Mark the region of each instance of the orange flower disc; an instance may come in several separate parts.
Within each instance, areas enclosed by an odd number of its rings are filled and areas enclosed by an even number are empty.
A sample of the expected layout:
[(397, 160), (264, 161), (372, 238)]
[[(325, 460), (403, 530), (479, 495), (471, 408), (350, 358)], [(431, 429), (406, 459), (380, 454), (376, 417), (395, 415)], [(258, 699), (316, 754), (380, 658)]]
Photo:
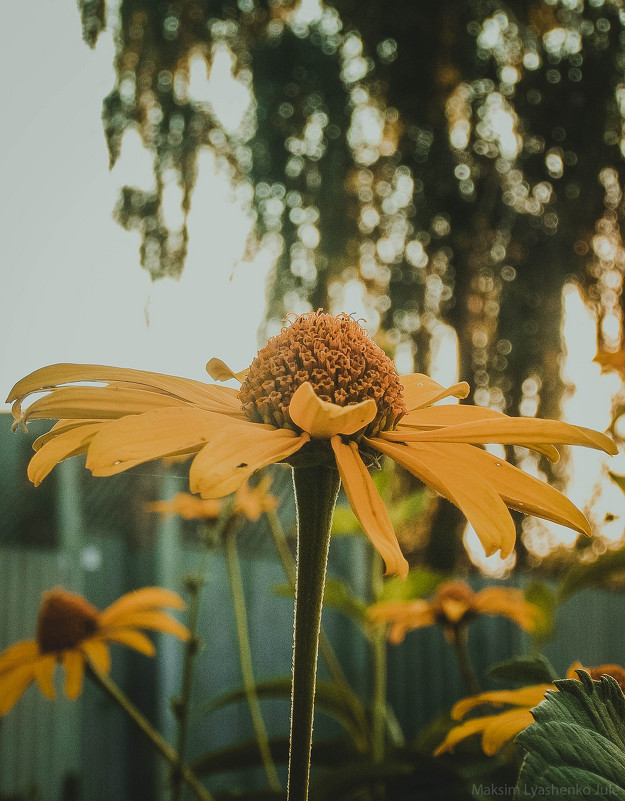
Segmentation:
[(59, 587), (45, 594), (38, 614), (36, 637), (41, 653), (58, 652), (68, 649), (72, 649), (96, 631), (99, 611), (81, 596), (64, 590)]
[(366, 436), (374, 436), (381, 430), (393, 429), (398, 421), (407, 411), (402, 396), (403, 388), (392, 361), (371, 339), (357, 321), (345, 314), (335, 316), (318, 311), (300, 316), (267, 343), (256, 356), (242, 385), (239, 396), (243, 410), (251, 421), (295, 430), (299, 430), (289, 417), (289, 404), (294, 393), (304, 382), (309, 382), (320, 399), (342, 407), (372, 399), (376, 402), (377, 414), (364, 431)]

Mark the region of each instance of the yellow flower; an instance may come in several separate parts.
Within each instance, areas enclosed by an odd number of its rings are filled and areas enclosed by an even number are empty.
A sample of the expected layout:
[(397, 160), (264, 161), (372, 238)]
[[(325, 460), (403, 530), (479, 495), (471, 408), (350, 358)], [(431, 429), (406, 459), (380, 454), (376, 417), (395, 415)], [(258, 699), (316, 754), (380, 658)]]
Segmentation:
[[(193, 519), (216, 520), (220, 515), (223, 506), (222, 499), (203, 499), (189, 493), (180, 492), (168, 501), (159, 501), (146, 504), (146, 510), (164, 515), (177, 515), (189, 520)], [(234, 494), (234, 501), (231, 514), (240, 515), (253, 522), (258, 521), (262, 513), (273, 511), (277, 506), (279, 500), (268, 492), (272, 482), (272, 478), (268, 475), (254, 487), (250, 487), (246, 480)]]
[(165, 607), (184, 609), (184, 601), (175, 593), (158, 587), (147, 587), (125, 594), (103, 611), (99, 611), (80, 595), (57, 588), (43, 594), (38, 618), (35, 639), (17, 642), (0, 654), (0, 715), (7, 714), (31, 683), (36, 681), (44, 696), (55, 699), (54, 673), (57, 662), (65, 669), (65, 693), (69, 699), (76, 699), (82, 691), (85, 662), (90, 660), (101, 672), (108, 673), (110, 669), (110, 655), (108, 643), (119, 643), (151, 657), (155, 652), (154, 644), (138, 629), (148, 629), (172, 634), (182, 639), (189, 639), (188, 629), (160, 608)]
[[(505, 743), (511, 740), (521, 731), (535, 721), (530, 711), (544, 700), (546, 691), (557, 691), (555, 684), (540, 684), (523, 687), (518, 689), (489, 691), (465, 698), (455, 704), (450, 713), (455, 720), (460, 720), (472, 709), (486, 704), (498, 706), (507, 704), (511, 708), (501, 712), (468, 719), (458, 726), (453, 727), (434, 752), (435, 756), (452, 751), (458, 742), (478, 733), (482, 735), (481, 743), (483, 752), (490, 757), (501, 749)], [(598, 680), (601, 675), (608, 674), (617, 680), (623, 690), (625, 686), (625, 671), (621, 666), (614, 664), (607, 664), (591, 668), (582, 667), (581, 662), (575, 662), (567, 671), (566, 678), (577, 678), (575, 670), (582, 669), (588, 672), (594, 680)]]
[(542, 615), (540, 608), (526, 600), (521, 590), (501, 587), (488, 587), (476, 593), (463, 581), (448, 581), (441, 584), (431, 600), (389, 601), (375, 604), (368, 609), (368, 616), (374, 626), (390, 624), (389, 639), (394, 645), (402, 642), (408, 631), (436, 624), (442, 625), (447, 636), (460, 626), (467, 624), (481, 614), (505, 616), (515, 622), (527, 631), (533, 631)]
[[(363, 528), (384, 559), (388, 573), (407, 574), (408, 566), (401, 552), (387, 512), (367, 469), (384, 453), (463, 510), (489, 555), (500, 549), (505, 557), (515, 544), (515, 528), (508, 507), (551, 520), (588, 535), (590, 526), (580, 511), (555, 489), (474, 445), (493, 443), (525, 445), (557, 461), (556, 444), (576, 444), (616, 453), (614, 442), (604, 434), (554, 420), (514, 419), (493, 410), (469, 405), (433, 405), (444, 397), (466, 398), (469, 387), (463, 382), (445, 389), (422, 373), (398, 377), (393, 364), (356, 321), (346, 315), (331, 315), (318, 312), (299, 316), (261, 349), (248, 370), (235, 374), (222, 362), (213, 358), (206, 367), (211, 376), (221, 381), (232, 377), (242, 382), (240, 390), (138, 370), (100, 366), (61, 364), (43, 368), (20, 380), (9, 395), (17, 425), (33, 418), (58, 418), (52, 430), (38, 439), (27, 474), (37, 485), (60, 460), (86, 452), (87, 466), (95, 476), (109, 476), (150, 460), (194, 454), (189, 473), (191, 492), (213, 499), (232, 493), (254, 472), (273, 463), (336, 465), (350, 503)], [(47, 393), (23, 410), (25, 397), (38, 392)], [(84, 382), (98, 382), (104, 386), (84, 386)]]

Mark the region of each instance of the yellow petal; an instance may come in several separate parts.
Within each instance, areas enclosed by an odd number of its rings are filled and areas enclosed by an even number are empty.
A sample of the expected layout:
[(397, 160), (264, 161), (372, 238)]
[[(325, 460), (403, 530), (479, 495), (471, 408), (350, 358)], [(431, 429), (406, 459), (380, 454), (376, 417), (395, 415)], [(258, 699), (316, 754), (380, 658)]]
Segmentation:
[(382, 602), (369, 607), (367, 614), (370, 621), (374, 625), (390, 624), (389, 641), (394, 644), (398, 644), (403, 641), (407, 632), (416, 629), (433, 625), (436, 621), (436, 615), (430, 602), (420, 599), (412, 601), (396, 601)]
[(495, 587), (487, 587), (476, 594), (473, 604), (473, 608), (477, 613), (503, 616), (515, 622), (528, 632), (534, 631), (536, 626), (543, 616), (542, 611), (534, 604), (527, 601), (522, 591), (513, 588)]
[[(465, 404), (448, 404), (439, 406), (431, 406), (411, 411), (400, 420), (397, 427), (398, 432), (413, 429), (424, 431), (437, 429), (472, 421), (506, 417), (503, 413), (488, 408)], [(547, 444), (540, 445), (523, 443), (518, 443), (524, 447), (530, 448), (546, 456), (552, 463), (559, 462), (560, 454), (555, 446)]]
[(526, 443), (535, 444), (561, 444), (578, 445), (598, 449), (613, 455), (619, 451), (610, 437), (594, 430), (569, 424), (562, 421), (532, 418), (515, 418), (505, 417), (501, 419), (488, 419), (459, 424), (431, 431), (400, 432), (384, 432), (384, 438), (390, 441), (421, 442), (479, 443), (520, 444)]
[(107, 631), (106, 638), (108, 642), (123, 645), (133, 649), (147, 656), (151, 657), (155, 655), (156, 649), (153, 643), (142, 633), (133, 629), (127, 629), (121, 628)]
[(504, 744), (511, 740), (521, 731), (534, 722), (534, 719), (529, 709), (512, 709), (495, 716), (484, 730), (482, 738), (482, 747), (485, 754), (491, 756), (498, 752)]
[(99, 634), (83, 641), (80, 645), (80, 649), (91, 663), (102, 673), (109, 673), (111, 665), (110, 652), (106, 643), (102, 640)]
[[(123, 621), (119, 625), (124, 628), (128, 627), (149, 629), (171, 634), (183, 640), (189, 639), (189, 633), (186, 627), (166, 613), (161, 611), (139, 611), (126, 613), (123, 617)], [(100, 631), (101, 636), (106, 639), (109, 639), (109, 628), (105, 628)]]
[(99, 365), (69, 364), (55, 364), (35, 371), (17, 383), (9, 395), (7, 402), (22, 399), (30, 394), (65, 384), (80, 382), (118, 382), (123, 387), (135, 386), (139, 388), (155, 390), (160, 393), (165, 393), (206, 409), (229, 413), (240, 408), (237, 391), (226, 387), (220, 387), (189, 379), (145, 371)]
[(50, 700), (54, 700), (56, 696), (54, 685), (54, 673), (57, 660), (55, 654), (44, 654), (35, 663), (33, 667), (33, 672), (41, 693)]
[(28, 687), (34, 680), (34, 664), (25, 664), (13, 668), (7, 671), (2, 677), (0, 684), (0, 716), (7, 714), (13, 707)]
[(108, 423), (108, 420), (94, 418), (92, 419), (68, 420), (62, 419), (55, 423), (49, 431), (36, 438), (32, 446), (34, 451), (38, 451), (48, 442), (61, 434), (65, 434), (69, 431), (77, 429), (87, 425)]
[(465, 382), (461, 382), (446, 389), (424, 374), (417, 373), (400, 376), (400, 381), (403, 387), (403, 399), (409, 411), (427, 406), (440, 400), (449, 397), (464, 398), (468, 396), (471, 387)]
[(115, 625), (125, 625), (125, 615), (140, 611), (150, 610), (162, 607), (177, 609), (185, 609), (185, 602), (177, 593), (160, 587), (146, 587), (126, 593), (99, 614), (98, 619), (98, 625), (104, 627)]
[(79, 697), (82, 691), (84, 670), (84, 657), (81, 652), (74, 650), (68, 650), (63, 653), (62, 661), (65, 672), (65, 691), (66, 697), (70, 700), (74, 700)]
[(492, 716), (488, 716), (473, 718), (457, 726), (454, 726), (447, 734), (445, 738), (433, 752), (433, 756), (438, 756), (444, 753), (452, 751), (459, 742), (473, 735), (483, 731), (491, 720)]
[(351, 435), (363, 428), (374, 419), (377, 413), (377, 405), (373, 399), (368, 399), (359, 403), (346, 406), (342, 406), (329, 402), (321, 400), (315, 393), (312, 386), (309, 382), (305, 382), (294, 392), (289, 405), (289, 416), (296, 425), (315, 439), (329, 439), (338, 434)]
[(227, 427), (198, 453), (190, 468), (189, 478), (191, 491), (196, 492), (207, 498), (225, 496), (234, 491), (255, 472), (263, 467), (283, 461), (306, 444), (310, 438), (307, 433), (297, 436), (293, 431), (252, 423)]
[(508, 507), (566, 526), (583, 534), (590, 535), (590, 526), (582, 512), (565, 496), (549, 484), (517, 468), (504, 460), (471, 445), (459, 444), (443, 444), (436, 446), (466, 468), (478, 474), (492, 486)]
[(196, 452), (214, 437), (223, 433), (224, 428), (243, 425), (231, 420), (226, 416), (187, 406), (154, 410), (143, 414), (124, 417), (103, 427), (90, 444), (86, 464), (95, 476), (111, 475), (141, 463), (157, 459), (180, 452)]
[(83, 425), (67, 430), (47, 442), (39, 448), (29, 463), (27, 472), (29, 480), (37, 487), (57, 464), (67, 458), (86, 452), (89, 444), (96, 434), (105, 423), (98, 422), (87, 425)]
[(225, 381), (232, 379), (236, 380), (240, 383), (244, 380), (250, 368), (247, 368), (235, 374), (228, 365), (220, 359), (212, 357), (206, 365), (206, 371), (214, 380)]
[(454, 719), (461, 719), (467, 712), (476, 707), (485, 704), (491, 704), (495, 705), (506, 704), (529, 709), (538, 705), (544, 698), (546, 691), (555, 689), (553, 684), (542, 684), (523, 687), (517, 689), (488, 691), (462, 699), (453, 706), (451, 713)]
[(464, 469), (461, 460), (454, 458), (444, 449), (435, 445), (424, 443), (406, 445), (388, 442), (379, 438), (366, 439), (372, 447), (389, 456), (423, 482), (455, 504), (463, 513), (472, 525), (488, 556), (500, 549), (502, 557), (509, 555), (514, 547), (516, 536), (515, 526), (505, 504), (491, 485), (478, 474)]
[(339, 436), (334, 436), (331, 441), (342, 483), (352, 509), (372, 543), (384, 559), (387, 574), (398, 574), (404, 579), (408, 573), (408, 563), (402, 554), (385, 506), (358, 452), (358, 447), (354, 441), (344, 444)]
[(17, 666), (31, 663), (39, 656), (39, 646), (35, 640), (24, 640), (14, 644), (0, 654), (0, 674), (12, 669)]

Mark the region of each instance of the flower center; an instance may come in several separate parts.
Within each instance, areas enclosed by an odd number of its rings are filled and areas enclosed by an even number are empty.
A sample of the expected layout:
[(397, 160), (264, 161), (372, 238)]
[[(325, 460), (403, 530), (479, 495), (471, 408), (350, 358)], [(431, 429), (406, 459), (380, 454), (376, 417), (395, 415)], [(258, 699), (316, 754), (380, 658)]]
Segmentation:
[(320, 399), (343, 407), (370, 399), (375, 400), (379, 412), (365, 430), (366, 436), (372, 436), (381, 430), (392, 429), (407, 410), (402, 397), (402, 386), (392, 361), (370, 338), (368, 334), (356, 321), (346, 314), (332, 315), (317, 311), (299, 316), (261, 349), (254, 360), (242, 385), (239, 396), (245, 413), (251, 421), (299, 430), (289, 417), (289, 404), (294, 393), (303, 383), (309, 382)]
[(463, 582), (448, 582), (437, 590), (433, 600), (433, 604), (438, 620), (443, 624), (457, 625), (461, 622), (468, 622), (473, 615), (473, 606), (474, 594), (470, 587)]
[(97, 609), (80, 596), (57, 588), (45, 594), (40, 609), (37, 623), (36, 638), (42, 653), (51, 652), (57, 652), (75, 647), (86, 638), (95, 632), (99, 613)]

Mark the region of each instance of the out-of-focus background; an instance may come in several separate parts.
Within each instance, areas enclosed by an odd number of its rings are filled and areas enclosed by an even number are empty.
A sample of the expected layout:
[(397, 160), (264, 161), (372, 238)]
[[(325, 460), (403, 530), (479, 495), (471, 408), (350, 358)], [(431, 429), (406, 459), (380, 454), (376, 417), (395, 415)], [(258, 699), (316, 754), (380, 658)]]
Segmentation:
[[(207, 3), (200, 0), (36, 3), (3, 8), (4, 113), (0, 127), (0, 171), (3, 191), (0, 389), (5, 394), (25, 373), (55, 361), (123, 365), (204, 380), (206, 360), (217, 355), (237, 371), (248, 365), (261, 342), (278, 331), (286, 313), (322, 308), (355, 314), (403, 372), (424, 371), (446, 384), (462, 378), (472, 384), (471, 402), (515, 415), (556, 417), (620, 436), (619, 417), (623, 397), (623, 191), (625, 140), (625, 18), (617, 0), (473, 0), (371, 3), (270, 0)], [(157, 583), (177, 589), (197, 558), (197, 543), (181, 523), (145, 513), (144, 503), (185, 488), (184, 471), (145, 467), (114, 479), (94, 480), (77, 461), (63, 464), (35, 490), (24, 475), (32, 441), (45, 425), (13, 435), (6, 415), (0, 433), (0, 647), (32, 634), (41, 591), (62, 582), (102, 607), (131, 587)], [(588, 563), (623, 546), (625, 497), (608, 472), (625, 473), (622, 457), (567, 453), (555, 468), (521, 450), (507, 454), (526, 470), (553, 482), (587, 512), (595, 536), (582, 542), (566, 528), (520, 517), (518, 548), (508, 560), (486, 559), (474, 534), (450, 505), (427, 496), (427, 515), (399, 527), (403, 549), (416, 567), (467, 576), (477, 588), (490, 579), (524, 586), (537, 577), (549, 586), (576, 562)], [(93, 692), (77, 703), (50, 704), (31, 693), (0, 725), (0, 796), (39, 790), (41, 798), (156, 797), (161, 790), (155, 762), (118, 715)], [(454, 666), (436, 632), (423, 632), (390, 653), (389, 696), (409, 734), (461, 693)], [(263, 528), (240, 535), (259, 675), (289, 674), (291, 603), (270, 593), (281, 574)], [(595, 663), (625, 659), (609, 621), (623, 615), (620, 595), (578, 595), (545, 650), (560, 671), (576, 658)], [(206, 651), (196, 694), (208, 697), (240, 685), (223, 555), (216, 553), (204, 603)], [(155, 663), (119, 655), (115, 670), (166, 732), (173, 724), (168, 705), (179, 647), (165, 642)], [(332, 566), (355, 591), (366, 592), (369, 556), (364, 540), (336, 537)], [(522, 647), (521, 635), (500, 621), (481, 621), (472, 646), (480, 666)], [(355, 685), (367, 691), (367, 655), (356, 631), (329, 611), (343, 646), (340, 654)], [(227, 744), (250, 734), (245, 709), (200, 726), (193, 746)], [(288, 473), (276, 468), (274, 482), (286, 530), (294, 523)], [(414, 675), (432, 676), (425, 706), (413, 686)], [(276, 702), (271, 725), (286, 731), (289, 709)], [(106, 772), (111, 792), (99, 796)], [(271, 640), (262, 626), (272, 619)]]

